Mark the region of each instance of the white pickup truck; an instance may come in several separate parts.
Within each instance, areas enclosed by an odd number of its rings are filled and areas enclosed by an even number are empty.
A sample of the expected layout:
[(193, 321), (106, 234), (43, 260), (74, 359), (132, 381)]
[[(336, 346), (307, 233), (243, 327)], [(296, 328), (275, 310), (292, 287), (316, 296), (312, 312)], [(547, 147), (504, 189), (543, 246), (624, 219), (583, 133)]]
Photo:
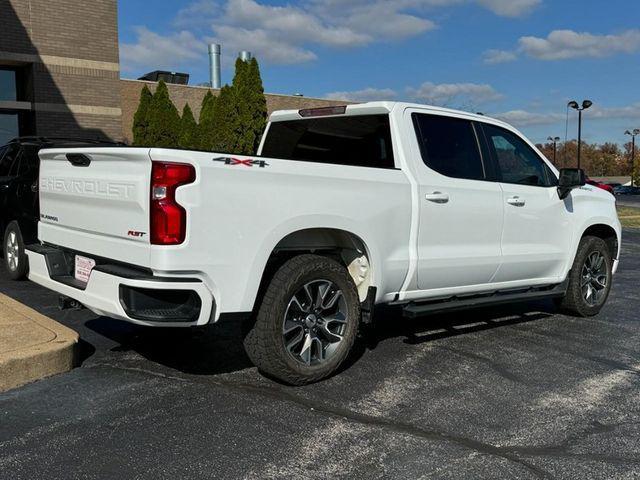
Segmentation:
[(508, 124), (484, 116), (415, 104), (377, 102), (364, 104), (273, 113), (256, 157), (154, 148), (112, 148), (54, 149), (41, 151), (39, 244), (27, 246), (30, 279), (81, 303), (98, 314), (150, 326), (199, 326), (218, 321), (221, 315), (252, 311), (254, 322), (244, 342), (249, 356), (262, 371), (294, 385), (314, 381), (330, 375), (347, 358), (361, 323), (370, 321), (374, 304), (400, 304), (408, 317), (443, 310), (547, 297), (556, 299), (564, 310), (580, 316), (597, 315), (607, 298), (619, 258), (621, 231), (612, 194), (586, 184), (583, 171), (575, 169), (556, 170), (534, 145)]

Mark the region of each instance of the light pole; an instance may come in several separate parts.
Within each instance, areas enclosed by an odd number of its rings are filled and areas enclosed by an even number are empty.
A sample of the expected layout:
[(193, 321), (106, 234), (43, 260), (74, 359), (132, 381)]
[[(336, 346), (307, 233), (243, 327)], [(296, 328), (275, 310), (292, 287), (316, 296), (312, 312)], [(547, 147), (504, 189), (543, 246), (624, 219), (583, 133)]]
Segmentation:
[(582, 114), (583, 110), (590, 108), (594, 103), (589, 100), (584, 100), (581, 107), (576, 101), (569, 101), (568, 106), (578, 111), (579, 115), (578, 126), (578, 144), (577, 163), (577, 167), (580, 168), (581, 166), (581, 144), (582, 122)]
[(556, 165), (557, 145), (557, 144), (560, 140), (560, 137), (553, 137), (549, 136), (547, 140), (553, 143), (553, 161), (554, 165)]
[(633, 188), (634, 181), (635, 159), (635, 137), (640, 134), (640, 129), (635, 129), (631, 131), (629, 130), (625, 131), (625, 135), (630, 135), (632, 138), (632, 145), (631, 166), (631, 185)]

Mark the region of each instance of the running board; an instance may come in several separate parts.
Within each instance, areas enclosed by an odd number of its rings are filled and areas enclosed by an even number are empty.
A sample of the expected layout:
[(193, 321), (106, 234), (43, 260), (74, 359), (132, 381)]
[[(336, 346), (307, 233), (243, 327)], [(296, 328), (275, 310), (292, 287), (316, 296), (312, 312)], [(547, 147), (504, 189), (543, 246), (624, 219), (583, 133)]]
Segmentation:
[(567, 281), (560, 284), (546, 286), (504, 291), (497, 291), (484, 294), (458, 296), (454, 296), (444, 299), (432, 301), (420, 302), (410, 302), (403, 309), (403, 316), (411, 318), (442, 312), (468, 309), (485, 306), (489, 306), (510, 303), (521, 302), (560, 297), (564, 296), (568, 285)]

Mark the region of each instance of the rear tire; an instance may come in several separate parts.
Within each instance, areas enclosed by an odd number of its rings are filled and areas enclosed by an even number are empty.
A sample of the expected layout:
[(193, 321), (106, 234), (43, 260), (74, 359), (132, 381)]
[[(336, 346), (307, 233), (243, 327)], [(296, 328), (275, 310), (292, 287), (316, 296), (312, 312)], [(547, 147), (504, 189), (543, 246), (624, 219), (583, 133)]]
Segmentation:
[(14, 280), (21, 280), (27, 278), (28, 268), (27, 257), (25, 251), (23, 237), (19, 226), (16, 221), (12, 221), (5, 230), (3, 245), (3, 253), (5, 261), (5, 265), (10, 278)]
[(565, 296), (557, 300), (557, 305), (565, 312), (575, 316), (586, 317), (597, 315), (605, 304), (610, 291), (612, 280), (612, 256), (607, 244), (600, 237), (586, 236), (581, 239), (572, 269), (569, 273), (569, 283)]
[(346, 269), (336, 261), (322, 256), (305, 254), (290, 259), (275, 273), (264, 295), (253, 327), (245, 338), (245, 348), (249, 357), (259, 370), (288, 384), (301, 385), (318, 381), (332, 375), (346, 359), (355, 341), (360, 321), (360, 302), (354, 282)]

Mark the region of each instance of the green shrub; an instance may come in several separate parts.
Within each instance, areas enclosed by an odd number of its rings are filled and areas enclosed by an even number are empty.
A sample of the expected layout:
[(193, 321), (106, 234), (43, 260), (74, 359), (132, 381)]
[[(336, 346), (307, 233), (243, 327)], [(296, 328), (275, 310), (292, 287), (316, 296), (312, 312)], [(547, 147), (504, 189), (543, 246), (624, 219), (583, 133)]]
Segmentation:
[(198, 134), (198, 125), (197, 125), (191, 109), (188, 103), (185, 104), (180, 122), (180, 133), (178, 146), (183, 149), (199, 149)]
[(143, 146), (148, 145), (148, 139), (147, 141), (149, 122), (149, 111), (153, 96), (147, 85), (145, 85), (141, 91), (139, 105), (137, 111), (135, 112), (133, 124), (133, 145), (138, 146)]
[(149, 146), (164, 148), (178, 148), (180, 132), (180, 116), (177, 109), (169, 97), (168, 89), (164, 81), (160, 81), (152, 99), (149, 110), (149, 120), (147, 141)]

